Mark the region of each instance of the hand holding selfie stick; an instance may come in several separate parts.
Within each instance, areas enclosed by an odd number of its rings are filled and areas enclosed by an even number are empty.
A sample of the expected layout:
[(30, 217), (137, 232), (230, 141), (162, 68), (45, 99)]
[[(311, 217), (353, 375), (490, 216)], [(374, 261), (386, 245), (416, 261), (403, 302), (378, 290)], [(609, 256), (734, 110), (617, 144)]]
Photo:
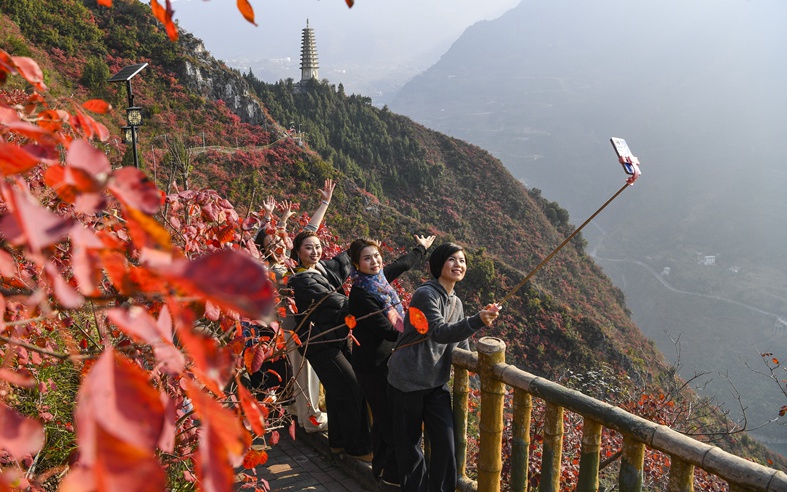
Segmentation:
[(576, 229), (556, 248), (529, 273), (525, 277), (522, 281), (509, 292), (497, 305), (501, 305), (511, 298), (526, 282), (562, 248), (593, 219), (628, 187), (632, 185), (641, 174), (639, 167), (639, 161), (636, 157), (632, 155), (625, 141), (619, 138), (612, 138), (611, 141), (619, 157), (619, 161), (622, 165), (628, 177), (625, 184), (584, 222)]

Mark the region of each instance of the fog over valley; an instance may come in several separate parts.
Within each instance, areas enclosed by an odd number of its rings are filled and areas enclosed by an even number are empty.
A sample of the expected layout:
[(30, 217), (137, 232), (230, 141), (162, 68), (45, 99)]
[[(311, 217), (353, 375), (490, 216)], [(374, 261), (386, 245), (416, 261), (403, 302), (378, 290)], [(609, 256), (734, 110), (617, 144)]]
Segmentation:
[[(780, 24), (787, 13), (787, 4), (773, 0), (656, 1), (632, 2), (608, 0), (586, 4), (564, 1), (524, 1), (499, 19), (474, 24), (435, 65), (406, 84), (389, 107), (432, 128), (479, 145), (496, 155), (519, 179), (569, 210), (573, 224), (580, 224), (622, 185), (624, 177), (608, 139), (623, 136), (642, 163), (642, 177), (583, 231), (599, 263), (624, 292), (636, 323), (670, 358), (680, 362), (683, 376), (709, 371), (710, 394), (735, 408), (730, 380), (743, 395), (752, 425), (775, 417), (785, 398), (777, 387), (745, 365), (764, 370), (758, 352), (783, 352), (787, 346), (787, 258), (786, 254), (787, 172), (781, 162), (787, 153), (787, 66), (784, 62), (787, 35)], [(780, 427), (760, 433), (786, 435)]]

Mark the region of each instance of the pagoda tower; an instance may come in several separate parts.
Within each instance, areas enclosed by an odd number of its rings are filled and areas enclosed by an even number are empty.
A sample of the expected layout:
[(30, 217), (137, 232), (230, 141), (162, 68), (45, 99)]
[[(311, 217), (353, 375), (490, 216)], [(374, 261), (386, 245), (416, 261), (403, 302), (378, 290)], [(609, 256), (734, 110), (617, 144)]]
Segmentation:
[(313, 29), (309, 27), (309, 22), (307, 18), (307, 26), (302, 31), (301, 67), (301, 84), (311, 79), (315, 79), (319, 80), (319, 76), (318, 71), (319, 67), (317, 55), (315, 38)]

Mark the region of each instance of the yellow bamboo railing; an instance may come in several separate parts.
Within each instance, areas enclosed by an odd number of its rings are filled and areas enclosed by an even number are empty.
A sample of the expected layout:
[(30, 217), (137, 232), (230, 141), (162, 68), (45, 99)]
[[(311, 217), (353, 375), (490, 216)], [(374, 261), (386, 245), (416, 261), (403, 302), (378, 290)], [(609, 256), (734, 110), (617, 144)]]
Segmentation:
[[(698, 468), (727, 481), (730, 491), (746, 491), (787, 492), (787, 474), (744, 459), (608, 404), (505, 363), (505, 343), (500, 339), (485, 337), (478, 341), (478, 354), (458, 349), (453, 354), (454, 374), (453, 398), (457, 447), (458, 491), (496, 492), (500, 490), (502, 465), (503, 398), (506, 385), (513, 388), (511, 477), (509, 487), (512, 492), (527, 491), (530, 438), (529, 434), (533, 396), (545, 401), (545, 416), (541, 476), (539, 492), (563, 490), (560, 483), (563, 440), (563, 413), (567, 411), (581, 415), (584, 421), (577, 492), (598, 491), (601, 434), (604, 427), (623, 434), (623, 442), (617, 488), (622, 492), (637, 492), (643, 489), (643, 471), (645, 446), (670, 456), (668, 491), (694, 491), (694, 470)], [(466, 476), (466, 445), (469, 384), (468, 371), (479, 374), (481, 383), (481, 414), (479, 428), (478, 482), (472, 480)]]

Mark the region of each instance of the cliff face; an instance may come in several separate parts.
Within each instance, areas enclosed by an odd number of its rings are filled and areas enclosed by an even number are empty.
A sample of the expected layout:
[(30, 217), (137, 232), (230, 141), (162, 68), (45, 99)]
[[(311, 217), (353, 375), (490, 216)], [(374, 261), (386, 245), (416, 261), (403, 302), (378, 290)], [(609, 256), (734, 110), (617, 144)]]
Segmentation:
[(251, 91), (247, 83), (239, 74), (211, 56), (201, 40), (186, 32), (181, 30), (179, 43), (185, 55), (173, 68), (178, 78), (183, 85), (208, 100), (216, 101), (220, 100), (224, 102), (231, 111), (240, 117), (243, 122), (251, 124), (260, 125), (266, 120), (262, 105), (259, 100)]

